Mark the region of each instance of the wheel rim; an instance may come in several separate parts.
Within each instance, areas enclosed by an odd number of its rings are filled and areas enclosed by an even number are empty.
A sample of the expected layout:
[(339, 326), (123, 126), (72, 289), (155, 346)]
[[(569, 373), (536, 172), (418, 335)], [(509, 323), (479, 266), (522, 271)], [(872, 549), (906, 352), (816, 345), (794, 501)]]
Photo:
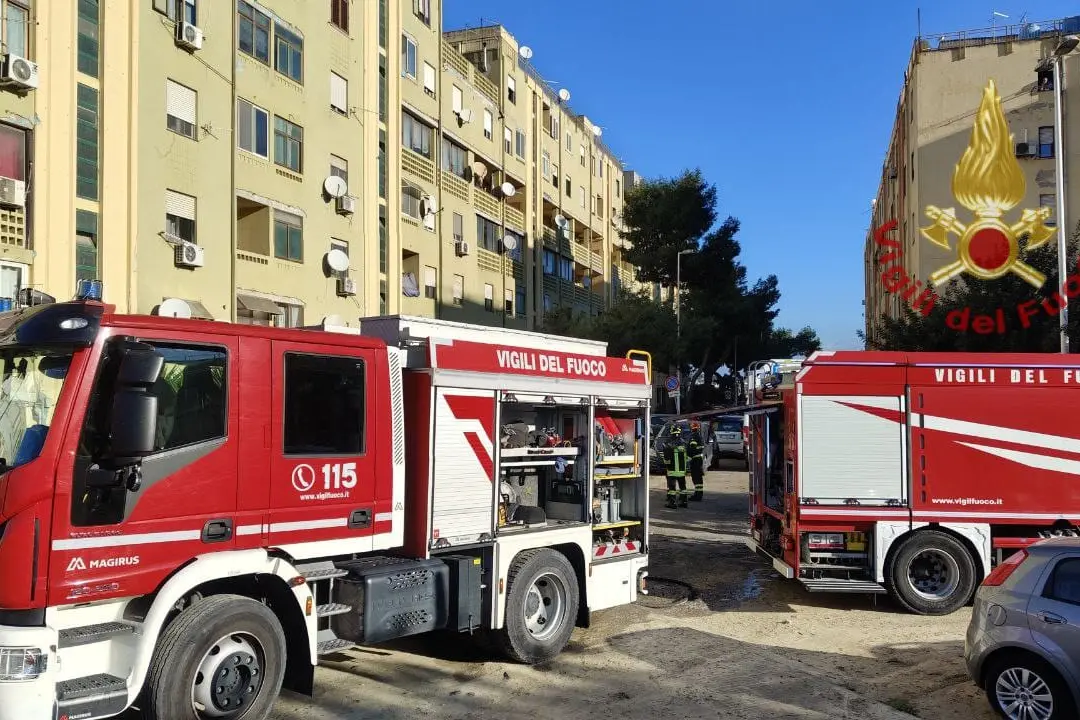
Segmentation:
[(936, 549), (928, 549), (920, 552), (911, 562), (908, 569), (908, 581), (911, 588), (915, 593), (926, 600), (939, 601), (947, 599), (954, 594), (959, 585), (960, 573), (957, 562), (949, 553)]
[(995, 685), (995, 692), (998, 703), (1008, 720), (1049, 720), (1053, 716), (1054, 704), (1051, 690), (1045, 681), (1035, 672), (1026, 668), (1019, 667), (1007, 669), (999, 675)]
[(263, 682), (263, 664), (264, 654), (259, 640), (248, 634), (235, 633), (225, 636), (210, 646), (199, 666), (192, 684), (192, 705), (199, 718), (224, 718), (235, 720), (245, 715), (260, 692)]
[(554, 574), (546, 573), (536, 578), (530, 586), (525, 599), (523, 612), (525, 627), (534, 639), (542, 641), (557, 633), (562, 624), (562, 618), (566, 604), (566, 588), (561, 578)]

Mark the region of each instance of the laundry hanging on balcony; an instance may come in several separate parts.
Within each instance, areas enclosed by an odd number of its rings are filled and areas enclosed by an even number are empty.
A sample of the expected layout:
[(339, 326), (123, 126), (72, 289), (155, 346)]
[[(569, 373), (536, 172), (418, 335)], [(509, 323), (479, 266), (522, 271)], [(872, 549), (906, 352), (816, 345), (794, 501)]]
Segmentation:
[(410, 272), (402, 273), (402, 292), (404, 297), (419, 297), (420, 294), (418, 281), (415, 273)]

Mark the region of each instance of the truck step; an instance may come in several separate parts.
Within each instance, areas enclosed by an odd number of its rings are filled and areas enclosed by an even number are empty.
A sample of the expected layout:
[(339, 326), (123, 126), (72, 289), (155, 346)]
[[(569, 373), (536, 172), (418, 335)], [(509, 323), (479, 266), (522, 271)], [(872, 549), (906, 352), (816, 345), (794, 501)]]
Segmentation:
[(325, 629), (319, 631), (317, 635), (317, 654), (323, 655), (344, 650), (354, 646), (355, 643), (337, 637), (332, 629)]
[(350, 612), (353, 609), (351, 605), (339, 603), (327, 603), (316, 607), (316, 611), (317, 617), (328, 617), (342, 614)]
[(816, 579), (799, 579), (808, 592), (854, 593), (875, 594), (882, 594), (887, 592), (886, 588), (875, 582), (863, 580), (854, 580), (835, 578), (820, 578)]
[(106, 674), (97, 674), (63, 681), (57, 684), (57, 705), (60, 717), (69, 716), (94, 718), (109, 717), (122, 713), (127, 704), (127, 688), (125, 679)]
[(64, 629), (59, 632), (58, 648), (74, 647), (103, 641), (116, 636), (131, 634), (135, 632), (137, 626), (133, 623), (118, 621), (114, 621)]
[(346, 576), (348, 572), (335, 566), (333, 562), (329, 561), (297, 565), (296, 568), (305, 578), (309, 582), (313, 582)]

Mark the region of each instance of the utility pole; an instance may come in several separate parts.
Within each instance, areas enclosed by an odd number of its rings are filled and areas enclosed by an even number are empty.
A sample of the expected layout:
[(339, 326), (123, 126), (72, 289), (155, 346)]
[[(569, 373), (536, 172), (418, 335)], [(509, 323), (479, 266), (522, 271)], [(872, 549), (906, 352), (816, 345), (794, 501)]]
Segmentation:
[[(1056, 172), (1056, 212), (1059, 292), (1064, 292), (1061, 287), (1064, 283), (1068, 272), (1067, 264), (1066, 211), (1063, 114), (1064, 56), (1073, 50), (1080, 41), (1076, 36), (1069, 36), (1062, 39), (1053, 51), (1054, 85), (1055, 100), (1054, 149)], [(1059, 313), (1060, 349), (1061, 354), (1068, 354), (1070, 350), (1070, 341), (1068, 333), (1068, 300), (1065, 299)]]

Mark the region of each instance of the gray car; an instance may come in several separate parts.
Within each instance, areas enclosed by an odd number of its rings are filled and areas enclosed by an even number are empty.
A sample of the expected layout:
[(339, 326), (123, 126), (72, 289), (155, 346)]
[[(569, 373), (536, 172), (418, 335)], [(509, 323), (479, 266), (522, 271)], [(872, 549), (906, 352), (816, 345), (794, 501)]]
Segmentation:
[(1016, 552), (997, 565), (976, 592), (971, 620), (966, 634), (964, 655), (969, 675), (986, 694), (992, 708), (1002, 717), (1012, 720), (1075, 720), (1080, 702), (1080, 538), (1061, 537), (1041, 541)]

